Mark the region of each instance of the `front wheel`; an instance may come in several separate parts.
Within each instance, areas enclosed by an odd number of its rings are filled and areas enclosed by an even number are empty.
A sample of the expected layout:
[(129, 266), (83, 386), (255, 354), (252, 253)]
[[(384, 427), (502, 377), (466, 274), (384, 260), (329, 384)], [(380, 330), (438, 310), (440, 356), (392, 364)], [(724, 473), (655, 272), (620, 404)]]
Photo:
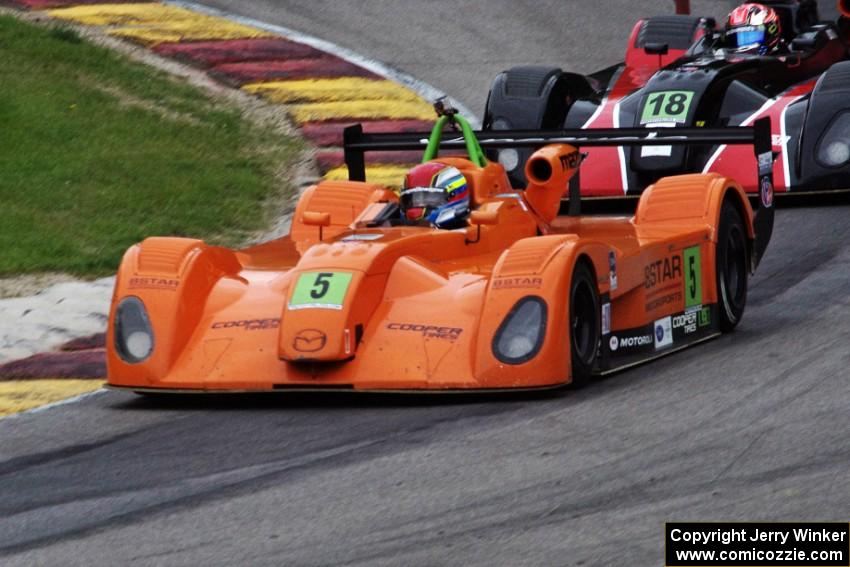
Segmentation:
[(716, 282), (718, 293), (719, 315), (719, 327), (722, 332), (728, 332), (734, 329), (741, 319), (746, 305), (748, 272), (746, 230), (740, 213), (733, 203), (726, 199), (721, 209), (716, 250)]
[(597, 361), (601, 322), (600, 321), (600, 308), (595, 279), (591, 270), (585, 262), (579, 262), (574, 269), (570, 287), (570, 299), (569, 306), (571, 369), (573, 386), (580, 387), (586, 384), (590, 378)]

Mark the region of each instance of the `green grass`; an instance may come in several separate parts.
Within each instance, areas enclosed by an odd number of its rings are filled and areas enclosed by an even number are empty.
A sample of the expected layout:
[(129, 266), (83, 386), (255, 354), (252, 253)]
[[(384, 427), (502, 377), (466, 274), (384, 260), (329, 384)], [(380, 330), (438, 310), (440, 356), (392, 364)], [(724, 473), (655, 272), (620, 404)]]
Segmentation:
[(61, 271), (90, 276), (114, 272), (126, 247), (150, 235), (194, 236), (218, 244), (235, 245), (253, 231), (264, 228), (278, 211), (269, 211), (268, 202), (285, 190), (273, 176), (297, 154), (299, 143), (244, 118), (241, 111), (178, 79), (89, 42), (68, 29), (36, 26), (0, 15), (0, 275), (46, 271)]

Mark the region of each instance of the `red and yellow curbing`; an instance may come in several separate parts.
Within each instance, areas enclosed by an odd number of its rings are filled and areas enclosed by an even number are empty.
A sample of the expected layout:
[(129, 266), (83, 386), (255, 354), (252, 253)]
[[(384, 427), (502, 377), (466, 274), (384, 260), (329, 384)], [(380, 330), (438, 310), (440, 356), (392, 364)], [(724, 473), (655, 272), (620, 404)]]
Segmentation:
[(64, 344), (55, 352), (39, 353), (26, 358), (0, 364), (0, 418), (98, 390), (103, 386), (106, 371), (104, 343), (105, 337), (103, 333), (72, 340)]
[[(38, 10), (42, 10), (72, 6), (95, 4), (105, 4), (106, 0), (5, 0), (7, 2), (25, 9)], [(140, 3), (145, 0), (109, 0), (109, 3), (115, 4), (128, 3)]]
[(329, 103), (355, 101), (386, 101), (422, 102), (421, 98), (415, 93), (407, 88), (392, 81), (384, 79), (375, 80), (361, 77), (346, 76), (344, 77), (299, 79), (258, 83), (243, 86), (243, 90), (260, 95), (272, 102), (287, 104), (314, 102), (324, 102)]
[(210, 70), (210, 74), (228, 84), (232, 86), (241, 86), (250, 83), (295, 79), (337, 77), (359, 77), (378, 78), (373, 73), (361, 67), (342, 59), (323, 57), (321, 58), (240, 62), (217, 65)]
[(0, 380), (26, 380), (49, 376), (57, 378), (101, 378), (106, 376), (105, 352), (103, 348), (68, 352), (61, 351), (40, 353), (21, 359), (13, 360), (0, 365)]
[(103, 385), (103, 379), (57, 379), (43, 378), (36, 381), (0, 381), (0, 417), (11, 415), (84, 394), (99, 390)]
[(109, 26), (107, 33), (132, 40), (147, 45), (154, 45), (165, 42), (172, 42), (273, 37), (270, 33), (222, 18), (198, 13), (187, 9), (155, 2), (150, 3), (102, 4), (90, 4), (50, 10), (48, 14), (55, 18), (73, 21), (80, 24), (96, 26)]
[(223, 64), (248, 62), (259, 63), (266, 61), (312, 59), (333, 57), (308, 45), (281, 38), (250, 39), (200, 41), (185, 43), (163, 43), (156, 45), (153, 49), (156, 53), (205, 68)]
[[(379, 164), (366, 167), (366, 176), (369, 181), (375, 183), (389, 187), (396, 188), (400, 186), (405, 175), (412, 165), (391, 165)], [(324, 178), (330, 180), (348, 180), (348, 172), (346, 166), (341, 166), (332, 169), (325, 173)]]

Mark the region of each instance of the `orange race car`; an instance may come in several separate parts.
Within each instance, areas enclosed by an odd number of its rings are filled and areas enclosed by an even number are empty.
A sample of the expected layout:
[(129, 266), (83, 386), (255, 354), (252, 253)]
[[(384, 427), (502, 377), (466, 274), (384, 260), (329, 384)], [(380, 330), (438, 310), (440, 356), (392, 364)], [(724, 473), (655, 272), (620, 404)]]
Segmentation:
[[(142, 393), (305, 390), (440, 391), (542, 388), (575, 383), (668, 353), (733, 329), (744, 312), (748, 273), (755, 268), (769, 240), (773, 225), (770, 124), (763, 120), (752, 127), (474, 133), (460, 116), (445, 110), (430, 134), (364, 134), (358, 125), (345, 130), (345, 152), (351, 181), (324, 181), (306, 190), (299, 200), (289, 236), (241, 250), (230, 250), (187, 238), (149, 238), (127, 250), (118, 274), (107, 339), (109, 385)], [(634, 216), (581, 216), (578, 183), (569, 184), (583, 160), (577, 146), (753, 144), (759, 165), (762, 199), (756, 215), (738, 183), (714, 173), (666, 177), (642, 193)], [(401, 194), (364, 181), (364, 151), (424, 148), (424, 160), (407, 177)], [(529, 183), (523, 191), (512, 189), (501, 164), (486, 161), (482, 148), (539, 147), (525, 165)], [(467, 157), (438, 157), (439, 149), (465, 149)], [(445, 125), (459, 126), (463, 134), (442, 140)], [(558, 216), (564, 197), (569, 197), (567, 214)]]

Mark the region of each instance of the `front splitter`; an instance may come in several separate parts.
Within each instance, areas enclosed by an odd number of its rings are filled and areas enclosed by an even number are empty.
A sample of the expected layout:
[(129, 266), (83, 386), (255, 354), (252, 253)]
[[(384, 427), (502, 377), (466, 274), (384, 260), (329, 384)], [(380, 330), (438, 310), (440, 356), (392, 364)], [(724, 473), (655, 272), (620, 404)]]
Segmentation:
[(239, 395), (263, 394), (302, 393), (340, 393), (359, 394), (448, 395), (502, 393), (537, 392), (556, 390), (566, 387), (569, 383), (533, 387), (493, 388), (441, 389), (437, 388), (425, 389), (420, 388), (400, 389), (374, 389), (356, 388), (350, 385), (329, 385), (325, 386), (289, 384), (269, 389), (197, 389), (175, 388), (155, 388), (120, 386), (106, 384), (105, 388), (117, 391), (127, 391), (141, 394), (176, 395)]

